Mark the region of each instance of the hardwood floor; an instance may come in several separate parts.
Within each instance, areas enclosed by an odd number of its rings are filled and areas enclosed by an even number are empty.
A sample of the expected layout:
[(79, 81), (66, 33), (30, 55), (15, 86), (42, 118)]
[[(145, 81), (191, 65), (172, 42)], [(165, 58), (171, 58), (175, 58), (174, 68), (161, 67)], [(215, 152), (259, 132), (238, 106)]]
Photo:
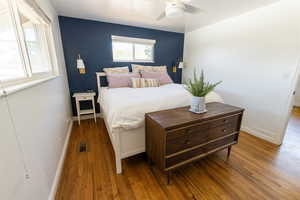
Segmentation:
[[(226, 162), (226, 150), (207, 157), (195, 163), (175, 171), (170, 185), (166, 184), (165, 176), (158, 169), (149, 167), (146, 161), (145, 154), (134, 156), (123, 161), (123, 174), (116, 176), (113, 151), (103, 120), (98, 120), (96, 125), (92, 120), (83, 120), (80, 127), (75, 123), (71, 137), (60, 183), (56, 196), (56, 200), (68, 200), (127, 199), (131, 200), (140, 199), (144, 200), (165, 199), (177, 200), (190, 199), (257, 199), (300, 199), (300, 109), (296, 109), (290, 121), (284, 143), (281, 148), (245, 133), (241, 133), (238, 145), (233, 146), (230, 159)], [(80, 142), (88, 143), (87, 152), (78, 152)]]

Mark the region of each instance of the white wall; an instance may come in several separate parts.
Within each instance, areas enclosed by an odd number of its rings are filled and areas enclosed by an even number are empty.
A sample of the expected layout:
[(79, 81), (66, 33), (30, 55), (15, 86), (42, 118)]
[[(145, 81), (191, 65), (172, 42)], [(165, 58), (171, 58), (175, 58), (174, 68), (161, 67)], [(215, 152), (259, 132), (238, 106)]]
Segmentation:
[(298, 79), (298, 82), (296, 86), (294, 100), (294, 106), (300, 107), (300, 80), (299, 82), (300, 79)]
[(0, 156), (0, 193), (1, 199), (11, 199), (15, 190), (23, 185), (25, 181), (25, 171), (24, 169), (22, 155), (18, 147), (18, 144), (16, 140), (11, 119), (10, 118), (8, 108), (5, 99), (0, 97)]
[(187, 66), (184, 70), (183, 75), (184, 80), (188, 79), (191, 75), (195, 67), (204, 69), (207, 79), (214, 81), (222, 80), (224, 82), (216, 89), (224, 98), (226, 103), (242, 107), (246, 109), (242, 125), (244, 130), (275, 143), (281, 144), (282, 135), (285, 129), (288, 104), (292, 87), (295, 83), (300, 54), (300, 1), (296, 0), (283, 0), (269, 6), (257, 9), (246, 14), (225, 20), (219, 23), (202, 28), (185, 34), (185, 43), (184, 60)]
[[(61, 41), (57, 15), (49, 0), (37, 0), (37, 2), (53, 21), (54, 27), (55, 47), (57, 54), (60, 75), (56, 78), (29, 88), (10, 94), (5, 98), (0, 98), (0, 120), (1, 124), (0, 153), (1, 158), (0, 162), (0, 199), (44, 200), (48, 198), (55, 176), (59, 160), (61, 156), (65, 140), (68, 127), (71, 119), (70, 100)], [(18, 144), (15, 137), (12, 123), (16, 124), (15, 125), (17, 137), (19, 138), (21, 148), (18, 148)], [(28, 170), (29, 179), (25, 179), (24, 163)], [(10, 116), (7, 109), (10, 108), (12, 119), (10, 121)], [(9, 107), (6, 104), (8, 101)]]

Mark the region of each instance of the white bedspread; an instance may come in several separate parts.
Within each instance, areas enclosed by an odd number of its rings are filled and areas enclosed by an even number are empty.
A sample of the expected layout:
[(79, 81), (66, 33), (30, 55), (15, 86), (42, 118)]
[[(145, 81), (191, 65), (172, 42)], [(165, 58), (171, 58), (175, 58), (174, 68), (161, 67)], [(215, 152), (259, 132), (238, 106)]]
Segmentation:
[[(105, 114), (110, 127), (106, 127), (110, 129), (118, 128), (131, 129), (140, 127), (144, 125), (144, 117), (145, 113), (168, 109), (190, 105), (191, 100), (191, 96), (183, 87), (183, 85), (177, 84), (170, 84), (159, 87), (147, 88), (101, 88), (100, 93), (98, 100)], [(206, 97), (206, 102), (223, 102), (222, 98), (214, 92), (210, 92)]]

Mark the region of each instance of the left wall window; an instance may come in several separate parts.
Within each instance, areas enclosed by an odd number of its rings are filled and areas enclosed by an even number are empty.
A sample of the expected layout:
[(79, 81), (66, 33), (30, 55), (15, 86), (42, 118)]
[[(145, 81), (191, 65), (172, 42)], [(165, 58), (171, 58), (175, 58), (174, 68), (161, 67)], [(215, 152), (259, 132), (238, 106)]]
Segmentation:
[(26, 74), (25, 66), (23, 62), (21, 51), (18, 40), (18, 36), (16, 33), (16, 28), (13, 22), (10, 7), (7, 0), (0, 0), (0, 63), (1, 61), (0, 68), (0, 80), (6, 81), (16, 79), (25, 78)]
[(0, 81), (4, 83), (16, 83), (22, 81), (28, 81), (53, 75), (53, 60), (51, 56), (52, 43), (51, 42), (51, 21), (41, 9), (37, 6), (33, 0), (0, 0)]

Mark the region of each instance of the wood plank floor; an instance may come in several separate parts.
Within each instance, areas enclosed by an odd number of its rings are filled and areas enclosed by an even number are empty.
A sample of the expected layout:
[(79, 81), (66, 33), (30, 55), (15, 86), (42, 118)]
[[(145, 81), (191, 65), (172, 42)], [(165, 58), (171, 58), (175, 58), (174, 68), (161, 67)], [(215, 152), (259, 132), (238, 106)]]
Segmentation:
[[(164, 199), (179, 200), (188, 199), (192, 200), (213, 199), (253, 199), (257, 200), (266, 199), (300, 199), (300, 109), (295, 109), (294, 114), (290, 121), (284, 143), (279, 147), (242, 132), (238, 144), (233, 147), (229, 161), (225, 161), (226, 155), (226, 150), (209, 156), (195, 163), (177, 170), (174, 174), (170, 185), (166, 185), (165, 176), (158, 170), (148, 166), (144, 154), (138, 155), (123, 161), (123, 175), (115, 175), (115, 168), (113, 150), (103, 121), (99, 119), (96, 125), (92, 120), (83, 120), (80, 128), (75, 122), (72, 132), (61, 180), (56, 196), (56, 200), (73, 200), (124, 199), (133, 200), (137, 199), (148, 200)], [(79, 154), (78, 147), (81, 141), (88, 144), (88, 152)]]

